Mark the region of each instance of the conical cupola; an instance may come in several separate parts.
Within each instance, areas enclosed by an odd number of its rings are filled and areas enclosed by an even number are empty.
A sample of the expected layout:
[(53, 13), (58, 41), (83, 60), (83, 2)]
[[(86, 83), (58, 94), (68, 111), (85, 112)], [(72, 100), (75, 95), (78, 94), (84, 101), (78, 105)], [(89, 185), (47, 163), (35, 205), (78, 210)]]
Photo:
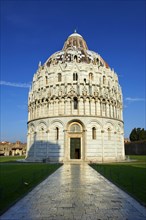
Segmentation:
[(63, 50), (74, 49), (84, 50), (88, 50), (88, 48), (86, 42), (80, 34), (79, 35), (76, 31), (68, 37), (64, 44)]

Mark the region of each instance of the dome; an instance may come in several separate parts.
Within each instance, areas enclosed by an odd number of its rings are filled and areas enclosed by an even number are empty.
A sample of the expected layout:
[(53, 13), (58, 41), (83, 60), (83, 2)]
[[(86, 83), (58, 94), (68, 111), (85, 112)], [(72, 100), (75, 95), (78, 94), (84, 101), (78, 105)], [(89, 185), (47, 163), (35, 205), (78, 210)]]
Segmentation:
[(47, 66), (49, 66), (53, 63), (57, 64), (58, 62), (63, 63), (75, 62), (80, 63), (87, 63), (87, 64), (91, 63), (94, 65), (100, 66), (104, 66), (107, 68), (109, 68), (109, 66), (99, 54), (93, 51), (89, 50), (86, 42), (82, 36), (76, 32), (72, 33), (74, 34), (69, 35), (69, 36), (65, 42), (62, 50), (55, 53), (47, 60)]
[(76, 32), (72, 34), (67, 38), (67, 39), (64, 45), (63, 50), (68, 50), (66, 49), (70, 48), (74, 50), (75, 49), (77, 49), (82, 50), (80, 49), (86, 50), (88, 49), (87, 45), (85, 41), (81, 35)]
[(76, 32), (75, 32), (68, 37), (81, 37), (82, 39), (82, 36)]

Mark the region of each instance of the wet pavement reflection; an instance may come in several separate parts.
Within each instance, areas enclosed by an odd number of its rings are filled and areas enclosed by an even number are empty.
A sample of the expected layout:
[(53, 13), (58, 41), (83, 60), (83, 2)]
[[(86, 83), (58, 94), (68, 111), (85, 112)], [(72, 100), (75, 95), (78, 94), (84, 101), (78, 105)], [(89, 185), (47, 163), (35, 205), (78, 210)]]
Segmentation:
[(1, 220), (5, 219), (10, 220), (46, 220), (50, 219), (53, 220), (80, 219), (89, 220), (110, 220), (108, 219), (115, 220), (113, 219), (122, 220), (142, 220), (146, 219), (146, 209), (128, 195), (107, 180), (94, 170), (87, 164), (65, 164), (60, 168), (53, 174), (40, 184), (26, 196), (1, 216)]

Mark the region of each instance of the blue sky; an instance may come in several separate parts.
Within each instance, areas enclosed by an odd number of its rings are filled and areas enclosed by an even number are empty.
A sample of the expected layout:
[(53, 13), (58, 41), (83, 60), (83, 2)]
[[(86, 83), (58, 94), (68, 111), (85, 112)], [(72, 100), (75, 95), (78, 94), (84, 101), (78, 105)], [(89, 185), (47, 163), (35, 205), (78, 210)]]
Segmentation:
[(50, 55), (55, 52), (62, 49), (65, 40), (75, 29), (83, 36), (87, 43), (89, 49), (95, 51), (100, 54), (115, 71), (118, 75), (120, 84), (122, 86), (124, 105), (124, 117), (125, 137), (128, 137), (131, 131), (135, 127), (142, 127), (146, 128), (145, 107), (145, 85), (146, 81), (145, 74), (145, 25), (145, 12), (146, 4), (144, 0), (123, 0), (81, 1), (74, 0), (68, 1), (47, 1), (42, 0), (38, 1), (23, 1), (25, 0), (13, 1), (1, 0), (1, 80), (0, 84), (1, 96), (1, 141), (7, 140), (13, 142), (19, 140), (26, 143), (27, 131), (27, 104), (29, 85), (31, 83), (33, 76), (37, 69), (39, 61), (45, 62)]

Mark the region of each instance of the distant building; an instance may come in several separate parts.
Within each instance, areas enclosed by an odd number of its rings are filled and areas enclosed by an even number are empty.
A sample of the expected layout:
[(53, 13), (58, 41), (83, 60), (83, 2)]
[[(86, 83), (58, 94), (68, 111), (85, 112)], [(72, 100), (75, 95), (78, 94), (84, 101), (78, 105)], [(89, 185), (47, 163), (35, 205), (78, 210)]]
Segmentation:
[(119, 84), (117, 75), (102, 58), (99, 54), (88, 49), (86, 42), (81, 35), (75, 32), (69, 36), (65, 42), (62, 50), (54, 53), (42, 66), (40, 62), (37, 72), (33, 76), (32, 87), (29, 93), (28, 108), (28, 127), (27, 150), (27, 161), (41, 161), (45, 159), (51, 162), (80, 161), (92, 162), (115, 161), (123, 160), (125, 158), (124, 147), (123, 110), (122, 92)]
[(124, 143), (129, 143), (130, 141), (130, 139), (128, 138), (124, 138)]
[(0, 142), (0, 156), (14, 156), (18, 155), (23, 156), (21, 155), (26, 155), (26, 143), (22, 143), (19, 141), (15, 142), (17, 143), (5, 142)]

